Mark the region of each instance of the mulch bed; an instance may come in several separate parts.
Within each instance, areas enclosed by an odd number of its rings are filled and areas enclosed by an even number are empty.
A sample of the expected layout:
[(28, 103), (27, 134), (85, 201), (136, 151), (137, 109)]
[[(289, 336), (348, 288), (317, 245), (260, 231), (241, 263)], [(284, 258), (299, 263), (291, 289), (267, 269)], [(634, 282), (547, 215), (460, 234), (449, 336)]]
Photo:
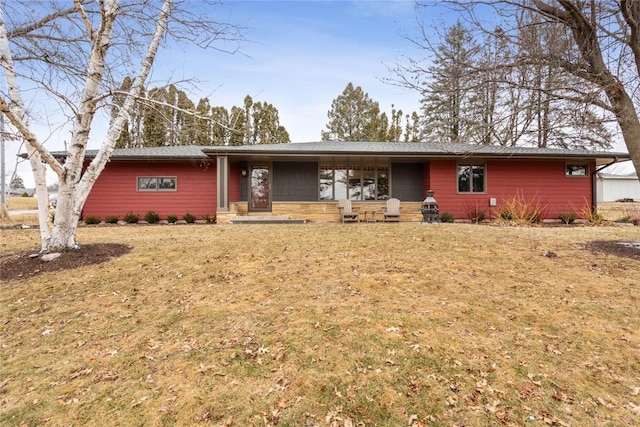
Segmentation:
[(0, 257), (0, 281), (11, 280), (25, 280), (43, 273), (72, 269), (83, 266), (99, 264), (121, 256), (130, 252), (132, 247), (124, 244), (106, 243), (100, 244), (88, 244), (84, 245), (78, 250), (72, 250), (62, 253), (61, 256), (52, 261), (47, 262), (38, 257), (33, 259), (29, 256), (35, 252), (17, 253), (7, 254)]

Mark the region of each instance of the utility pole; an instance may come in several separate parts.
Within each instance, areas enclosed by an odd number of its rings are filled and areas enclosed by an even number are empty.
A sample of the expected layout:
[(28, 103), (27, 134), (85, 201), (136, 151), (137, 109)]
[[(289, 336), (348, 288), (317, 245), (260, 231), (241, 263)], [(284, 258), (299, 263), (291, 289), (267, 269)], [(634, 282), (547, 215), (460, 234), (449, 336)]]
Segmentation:
[(7, 207), (6, 195), (5, 184), (5, 150), (4, 127), (4, 116), (0, 112), (0, 217), (5, 216)]

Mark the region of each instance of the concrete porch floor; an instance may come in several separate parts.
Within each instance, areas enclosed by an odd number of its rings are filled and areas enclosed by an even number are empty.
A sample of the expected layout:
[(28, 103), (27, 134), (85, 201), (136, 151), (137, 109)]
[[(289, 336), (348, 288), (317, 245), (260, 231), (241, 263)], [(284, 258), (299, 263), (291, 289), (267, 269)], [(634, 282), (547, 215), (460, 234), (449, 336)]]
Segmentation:
[(231, 224), (302, 224), (306, 223), (306, 219), (301, 219), (291, 218), (287, 216), (279, 216), (274, 215), (270, 216), (236, 216), (230, 219), (229, 222)]

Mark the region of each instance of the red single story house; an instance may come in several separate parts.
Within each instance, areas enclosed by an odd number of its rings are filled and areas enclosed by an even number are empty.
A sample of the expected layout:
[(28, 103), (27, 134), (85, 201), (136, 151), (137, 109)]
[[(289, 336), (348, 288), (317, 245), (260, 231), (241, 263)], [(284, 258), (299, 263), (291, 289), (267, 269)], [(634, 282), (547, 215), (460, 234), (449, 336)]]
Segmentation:
[[(160, 216), (192, 214), (198, 218), (216, 215), (219, 223), (231, 222), (236, 215), (283, 216), (311, 221), (338, 221), (338, 199), (348, 198), (363, 211), (380, 211), (390, 197), (400, 199), (402, 207), (402, 220), (418, 221), (422, 218), (419, 210), (427, 190), (434, 190), (441, 213), (449, 212), (457, 219), (468, 219), (471, 209), (484, 211), (487, 218), (499, 216), (502, 202), (517, 195), (540, 202), (545, 219), (556, 219), (560, 213), (579, 213), (596, 206), (596, 174), (610, 164), (629, 159), (629, 154), (598, 151), (489, 146), (443, 143), (365, 142), (312, 142), (242, 146), (181, 146), (116, 149), (103, 172), (97, 180), (84, 206), (83, 217), (123, 216), (130, 212), (143, 216), (150, 211), (158, 212)], [(88, 160), (96, 153), (88, 150)]]

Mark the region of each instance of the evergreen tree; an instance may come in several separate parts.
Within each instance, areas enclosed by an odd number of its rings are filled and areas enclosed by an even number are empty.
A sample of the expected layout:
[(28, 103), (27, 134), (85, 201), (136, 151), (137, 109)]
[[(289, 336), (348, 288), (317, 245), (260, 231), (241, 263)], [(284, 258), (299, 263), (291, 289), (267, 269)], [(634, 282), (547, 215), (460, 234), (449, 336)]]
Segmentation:
[[(345, 141), (374, 141), (381, 140), (381, 130), (385, 125), (384, 120), (381, 116), (379, 104), (371, 99), (359, 86), (354, 88), (353, 83), (348, 83), (342, 94), (337, 97), (332, 103), (331, 109), (328, 113), (329, 123), (326, 125), (327, 131), (322, 131), (322, 141), (338, 140)], [(386, 135), (388, 129), (385, 127), (383, 134)], [(388, 119), (386, 124), (388, 127)]]
[(176, 106), (177, 108), (173, 110), (175, 113), (175, 119), (174, 128), (177, 135), (175, 139), (178, 145), (187, 145), (196, 144), (197, 132), (197, 121), (196, 116), (198, 113), (194, 104), (183, 90), (179, 90), (177, 93)]
[[(396, 68), (400, 85), (420, 92), (422, 96), (421, 136), (411, 136), (409, 117), (405, 129), (405, 140), (417, 140), (444, 141), (511, 146), (530, 146), (544, 148), (578, 148), (597, 149), (610, 147), (612, 136), (607, 124), (607, 110), (611, 110), (602, 99), (602, 93), (608, 86), (602, 86), (599, 75), (585, 78), (584, 67), (586, 63), (575, 60), (583, 53), (576, 44), (574, 29), (561, 19), (553, 23), (535, 9), (546, 7), (542, 1), (536, 3), (536, 7), (516, 7), (505, 15), (513, 18), (513, 27), (508, 30), (498, 27), (491, 30), (484, 27), (471, 16), (469, 20), (484, 35), (480, 43), (475, 40), (471, 31), (459, 22), (446, 30), (441, 44), (433, 46), (429, 40), (413, 41), (433, 54), (434, 60), (427, 68), (419, 67), (420, 61), (409, 59), (411, 66)], [(580, 2), (566, 2), (567, 8), (571, 9)], [(461, 5), (460, 10), (472, 11)], [(422, 35), (430, 34), (422, 28)], [(601, 9), (590, 9), (591, 13)], [(556, 12), (561, 9), (550, 8)]]
[[(115, 148), (126, 148), (134, 146), (134, 142), (136, 138), (135, 131), (135, 120), (141, 116), (139, 113), (139, 104), (136, 104), (136, 108), (130, 115), (129, 119), (125, 121), (122, 132), (115, 145)], [(115, 120), (119, 113), (119, 110), (122, 106), (126, 97), (126, 93), (131, 89), (133, 82), (130, 77), (126, 77), (123, 81), (117, 92), (113, 98), (113, 104), (111, 116), (111, 121)]]
[(476, 107), (478, 101), (473, 91), (472, 66), (478, 48), (468, 30), (459, 22), (447, 29), (444, 39), (434, 52), (435, 58), (428, 72), (431, 77), (425, 88), (425, 95), (422, 100), (423, 126), (423, 134), (426, 139), (438, 142), (469, 142), (467, 137), (474, 131), (474, 118), (471, 113)]
[(244, 123), (245, 127), (244, 132), (244, 144), (250, 145), (255, 144), (255, 141), (253, 133), (251, 116), (252, 114), (253, 100), (251, 96), (247, 95), (244, 99), (244, 115), (245, 119)]
[(402, 134), (402, 118), (403, 114), (402, 110), (396, 110), (392, 104), (391, 123), (386, 140), (395, 142), (400, 141)]
[(147, 97), (151, 102), (143, 110), (143, 114), (142, 143), (139, 145), (147, 147), (167, 145), (169, 133), (168, 127), (171, 122), (170, 118), (165, 114), (166, 106), (168, 102), (168, 96), (166, 88), (154, 88), (149, 91)]
[(15, 175), (14, 175), (9, 185), (10, 189), (20, 189), (25, 188), (25, 185), (23, 180), (21, 176), (17, 174)]
[[(230, 113), (224, 106), (212, 107), (208, 98), (199, 99), (197, 106), (192, 102), (185, 91), (178, 89), (174, 84), (166, 87), (151, 89), (146, 97), (141, 96), (131, 116), (132, 120), (127, 125), (116, 145), (116, 148), (173, 145), (231, 145), (275, 143), (283, 143), (290, 142), (290, 137), (285, 127), (280, 124), (278, 110), (271, 104), (264, 102), (256, 102), (248, 95), (244, 98), (243, 107), (233, 106)], [(122, 90), (127, 90), (132, 82), (127, 78), (122, 85)], [(117, 115), (118, 99), (112, 111)]]
[(228, 145), (235, 146), (244, 144), (248, 137), (244, 136), (247, 129), (247, 123), (248, 119), (244, 108), (233, 106), (231, 110), (230, 120), (229, 125), (229, 136)]
[(252, 129), (252, 135), (251, 140), (253, 144), (264, 144), (287, 143), (291, 141), (288, 133), (284, 127), (280, 125), (278, 110), (272, 104), (258, 102), (252, 105), (251, 112), (253, 124)]
[(234, 145), (230, 143), (231, 129), (233, 125), (230, 119), (229, 111), (223, 106), (212, 107), (210, 112), (211, 121), (210, 128), (211, 126), (210, 140), (212, 145)]
[[(204, 98), (199, 100), (195, 110), (196, 114), (194, 126), (195, 126), (193, 141), (194, 144), (203, 146), (210, 145), (215, 145), (213, 138), (213, 130), (215, 123), (213, 116), (213, 112), (210, 104), (208, 98)], [(211, 117), (211, 119), (207, 118)]]
[(414, 111), (410, 116), (406, 114), (406, 123), (404, 137), (404, 142), (419, 142), (421, 133), (420, 116)]

